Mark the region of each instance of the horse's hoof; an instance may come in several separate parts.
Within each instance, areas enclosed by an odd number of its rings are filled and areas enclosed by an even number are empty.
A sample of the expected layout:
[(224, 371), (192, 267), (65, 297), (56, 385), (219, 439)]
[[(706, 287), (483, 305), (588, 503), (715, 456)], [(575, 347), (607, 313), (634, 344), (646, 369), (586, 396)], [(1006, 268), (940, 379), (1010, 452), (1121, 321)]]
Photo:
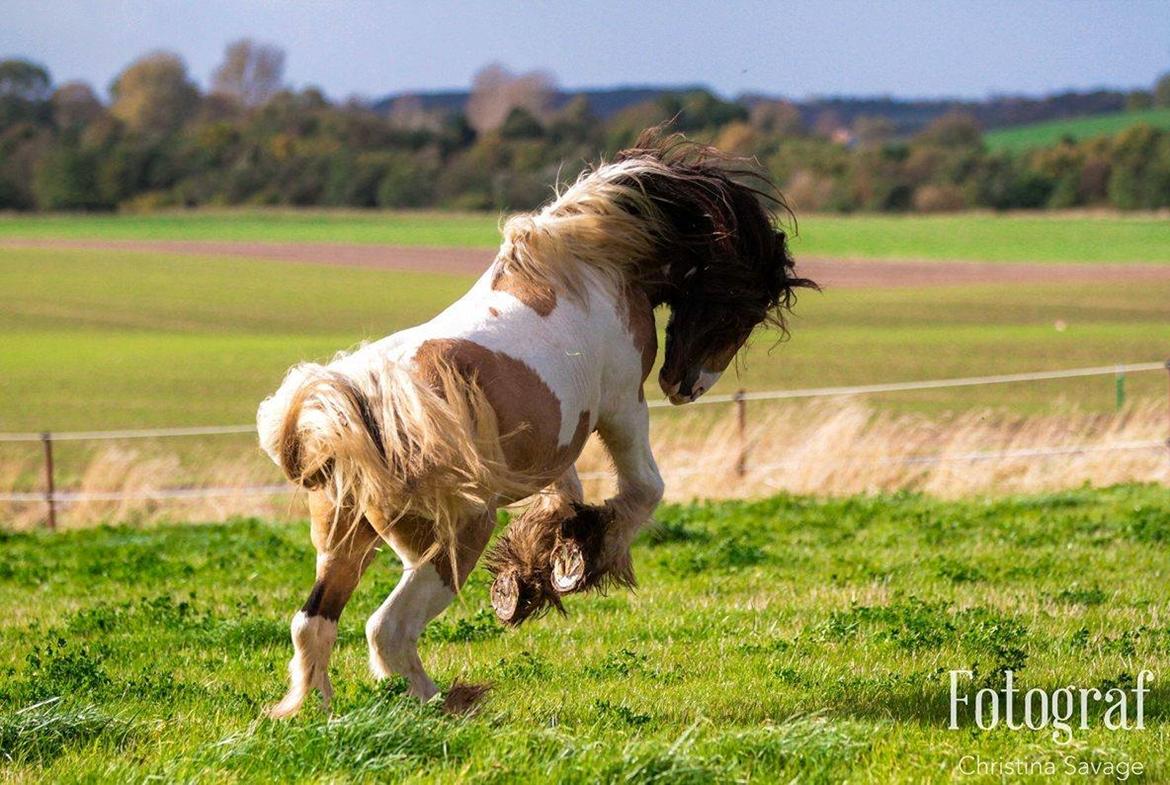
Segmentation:
[(575, 541), (567, 540), (559, 543), (554, 550), (552, 557), (552, 571), (551, 582), (554, 589), (561, 594), (569, 593), (579, 589), (585, 582), (585, 557), (579, 545)]
[(491, 604), (498, 618), (506, 624), (510, 624), (517, 618), (520, 602), (520, 585), (514, 572), (505, 572), (497, 575), (492, 583), (490, 591)]

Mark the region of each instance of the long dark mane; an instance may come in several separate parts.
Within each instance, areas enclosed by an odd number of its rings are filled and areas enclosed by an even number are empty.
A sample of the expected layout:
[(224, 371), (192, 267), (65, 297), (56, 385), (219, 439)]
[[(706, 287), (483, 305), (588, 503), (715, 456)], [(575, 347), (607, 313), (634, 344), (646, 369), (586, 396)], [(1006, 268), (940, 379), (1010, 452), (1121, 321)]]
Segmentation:
[(655, 281), (656, 270), (645, 270), (646, 284), (661, 287), (654, 300), (675, 304), (697, 298), (727, 313), (743, 314), (724, 326), (729, 333), (750, 325), (767, 324), (787, 334), (786, 312), (795, 304), (797, 288), (820, 289), (814, 281), (797, 275), (780, 217), (787, 218), (795, 231), (796, 219), (780, 192), (753, 160), (734, 156), (687, 139), (682, 133), (665, 135), (660, 127), (644, 131), (632, 148), (621, 151), (615, 161), (654, 161), (665, 171), (641, 173), (633, 184), (648, 197), (671, 228), (658, 236), (657, 259), (671, 261), (668, 279)]

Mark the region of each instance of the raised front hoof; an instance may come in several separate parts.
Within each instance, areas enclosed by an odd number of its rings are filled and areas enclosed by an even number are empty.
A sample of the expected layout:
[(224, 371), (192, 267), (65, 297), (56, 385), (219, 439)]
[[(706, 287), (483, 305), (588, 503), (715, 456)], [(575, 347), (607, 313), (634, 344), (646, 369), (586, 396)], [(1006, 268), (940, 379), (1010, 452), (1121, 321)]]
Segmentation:
[(577, 591), (584, 587), (586, 580), (586, 556), (577, 541), (569, 540), (559, 542), (551, 555), (551, 583), (554, 590), (559, 594), (565, 594)]
[(521, 594), (520, 583), (515, 574), (511, 572), (505, 572), (497, 575), (491, 585), (490, 596), (493, 609), (502, 623), (510, 625), (519, 623), (520, 596)]

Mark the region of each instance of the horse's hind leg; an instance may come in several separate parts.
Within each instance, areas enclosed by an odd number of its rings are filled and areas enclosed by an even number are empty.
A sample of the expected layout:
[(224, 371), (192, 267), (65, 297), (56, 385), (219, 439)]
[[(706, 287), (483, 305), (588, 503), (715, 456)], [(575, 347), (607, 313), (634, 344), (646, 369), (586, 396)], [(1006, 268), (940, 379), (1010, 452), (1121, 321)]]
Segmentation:
[(403, 561), (404, 572), (397, 586), (386, 600), (368, 620), (366, 627), (371, 669), (377, 678), (386, 678), (396, 673), (407, 678), (409, 694), (425, 702), (439, 692), (434, 683), (425, 672), (417, 648), (418, 639), (426, 624), (441, 613), (450, 603), (470, 573), (491, 536), (494, 525), (494, 514), (486, 513), (481, 517), (464, 522), (459, 531), (456, 547), (456, 564), (453, 572), (448, 552), (443, 550), (425, 562), (420, 560), (434, 542), (431, 522), (406, 517), (387, 528), (375, 522)]
[(294, 616), (291, 627), (294, 654), (289, 664), (290, 686), (284, 698), (268, 712), (274, 718), (289, 716), (297, 712), (310, 692), (315, 688), (321, 692), (324, 707), (328, 709), (332, 691), (328, 673), (329, 658), (336, 639), (338, 618), (375, 553), (374, 546), (381, 540), (365, 517), (354, 519), (352, 510), (344, 509), (337, 516), (334, 505), (321, 492), (314, 492), (309, 498), (312, 521), (312, 541), (317, 551), (316, 580), (304, 607)]

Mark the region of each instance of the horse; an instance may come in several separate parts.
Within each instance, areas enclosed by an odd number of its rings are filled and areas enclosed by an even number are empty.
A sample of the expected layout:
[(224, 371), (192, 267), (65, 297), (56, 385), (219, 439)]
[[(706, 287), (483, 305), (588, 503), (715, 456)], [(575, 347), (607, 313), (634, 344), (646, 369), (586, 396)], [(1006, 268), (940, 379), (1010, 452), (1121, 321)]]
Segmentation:
[[(797, 288), (817, 285), (798, 275), (774, 209), (787, 207), (765, 177), (712, 148), (652, 129), (612, 160), (586, 170), (540, 210), (509, 218), (495, 259), (467, 293), (430, 321), (340, 354), (328, 364), (302, 363), (290, 369), (277, 391), (260, 405), (257, 416), (260, 446), (293, 483), (307, 490), (317, 577), (304, 606), (292, 618), (288, 692), (268, 713), (281, 718), (295, 713), (315, 688), (327, 710), (332, 692), (328, 669), (340, 615), (380, 545), (389, 545), (404, 565), (403, 577), (365, 626), (374, 677), (405, 676), (409, 694), (425, 702), (439, 693), (419, 658), (417, 643), (423, 628), (452, 602), (488, 544), (499, 507), (537, 495), (537, 502), (506, 531), (491, 556), (493, 605), (503, 620), (517, 623), (575, 591), (634, 582), (629, 546), (663, 496), (664, 484), (651, 451), (644, 385), (659, 352), (654, 309), (669, 307), (659, 386), (673, 405), (694, 401), (713, 386), (758, 325), (770, 324), (784, 333)], [(596, 431), (612, 459), (618, 490), (600, 506), (587, 506), (574, 464), (588, 436)]]

